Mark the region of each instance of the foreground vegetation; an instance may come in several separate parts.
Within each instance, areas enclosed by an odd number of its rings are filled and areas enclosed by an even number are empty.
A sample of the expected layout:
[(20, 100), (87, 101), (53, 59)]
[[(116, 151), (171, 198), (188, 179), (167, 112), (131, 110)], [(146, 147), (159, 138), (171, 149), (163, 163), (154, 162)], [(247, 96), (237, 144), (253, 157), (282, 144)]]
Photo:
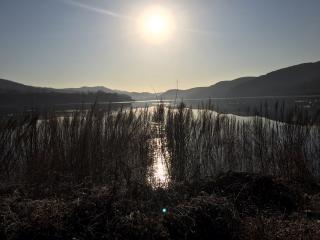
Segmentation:
[[(297, 108), (285, 114), (282, 109), (274, 109), (285, 122), (275, 122), (262, 117), (238, 118), (213, 112), (210, 105), (195, 111), (181, 104), (176, 108), (167, 108), (160, 104), (157, 108), (101, 110), (96, 105), (91, 111), (76, 111), (65, 115), (32, 113), (1, 117), (0, 122), (0, 239), (188, 239), (320, 239), (320, 186), (318, 181), (320, 173), (320, 129), (317, 116), (309, 116)], [(162, 141), (161, 150), (165, 156), (168, 173), (171, 180), (166, 188), (150, 185), (149, 179), (156, 146), (152, 144), (155, 137)]]
[(320, 207), (319, 184), (312, 182), (286, 181), (278, 178), (242, 173), (229, 173), (219, 176), (214, 179), (191, 184), (183, 183), (171, 185), (168, 189), (154, 189), (149, 186), (138, 183), (131, 184), (130, 187), (96, 186), (85, 184), (74, 186), (66, 185), (52, 195), (48, 194), (47, 189), (18, 186), (1, 186), (0, 235), (1, 239), (77, 239), (81, 240), (90, 239), (257, 239), (319, 239), (320, 231), (319, 213)]

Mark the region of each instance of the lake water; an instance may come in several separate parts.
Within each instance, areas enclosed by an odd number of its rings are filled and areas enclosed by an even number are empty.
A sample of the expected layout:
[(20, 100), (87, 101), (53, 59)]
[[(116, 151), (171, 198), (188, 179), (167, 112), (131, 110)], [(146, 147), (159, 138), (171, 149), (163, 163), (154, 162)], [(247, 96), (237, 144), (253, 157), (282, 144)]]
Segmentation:
[(163, 143), (163, 139), (159, 138), (154, 138), (153, 140), (152, 138), (152, 143), (155, 147), (153, 149), (153, 164), (150, 166), (148, 176), (148, 181), (152, 186), (157, 187), (161, 187), (165, 188), (168, 186), (169, 180), (168, 164), (170, 164), (169, 162), (168, 153), (165, 144)]

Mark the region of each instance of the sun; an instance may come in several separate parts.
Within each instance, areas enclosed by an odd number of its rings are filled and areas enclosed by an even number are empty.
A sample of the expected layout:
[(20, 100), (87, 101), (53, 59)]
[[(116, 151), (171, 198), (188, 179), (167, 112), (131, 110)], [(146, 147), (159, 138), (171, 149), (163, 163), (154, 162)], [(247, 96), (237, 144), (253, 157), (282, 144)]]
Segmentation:
[(166, 30), (167, 24), (166, 20), (163, 16), (159, 15), (153, 15), (146, 19), (146, 30), (153, 34), (164, 34), (162, 33)]
[(175, 21), (173, 15), (169, 10), (162, 7), (151, 7), (142, 12), (142, 13), (138, 19), (138, 30), (143, 38), (148, 41), (154, 43), (160, 43), (165, 41), (172, 37), (173, 33), (175, 29)]

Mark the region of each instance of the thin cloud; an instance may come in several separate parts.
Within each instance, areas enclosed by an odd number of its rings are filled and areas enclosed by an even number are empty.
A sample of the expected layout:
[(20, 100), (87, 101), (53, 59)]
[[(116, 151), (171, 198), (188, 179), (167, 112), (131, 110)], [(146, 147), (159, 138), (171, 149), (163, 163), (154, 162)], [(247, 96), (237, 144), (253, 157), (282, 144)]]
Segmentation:
[(134, 20), (134, 19), (128, 16), (121, 14), (118, 13), (110, 10), (100, 8), (92, 6), (82, 3), (79, 2), (74, 0), (61, 0), (67, 4), (75, 6), (81, 8), (85, 9), (102, 14), (107, 15), (111, 17), (123, 19), (130, 20)]
[[(138, 21), (135, 18), (122, 14), (106, 9), (104, 9), (92, 6), (87, 4), (81, 3), (75, 0), (60, 0), (67, 4), (81, 8), (91, 11), (109, 16), (115, 18), (123, 19), (133, 21)], [(185, 27), (184, 31), (199, 34), (206, 35), (217, 36), (217, 33), (214, 32), (209, 30), (204, 29), (186, 28)]]
[(201, 34), (206, 35), (217, 36), (219, 35), (215, 32), (210, 30), (202, 29), (187, 28), (183, 30), (185, 30), (185, 31), (193, 33)]

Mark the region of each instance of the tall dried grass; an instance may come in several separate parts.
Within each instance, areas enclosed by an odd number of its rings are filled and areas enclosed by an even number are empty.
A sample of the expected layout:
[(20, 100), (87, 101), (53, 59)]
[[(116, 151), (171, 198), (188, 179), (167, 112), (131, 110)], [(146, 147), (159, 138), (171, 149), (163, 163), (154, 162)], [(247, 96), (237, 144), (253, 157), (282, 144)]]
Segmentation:
[(149, 169), (154, 153), (158, 147), (151, 143), (151, 138), (161, 138), (161, 150), (166, 154), (168, 173), (173, 181), (196, 181), (228, 171), (249, 172), (274, 175), (289, 178), (306, 178), (320, 175), (320, 128), (314, 117), (310, 117), (298, 108), (285, 112), (283, 106), (273, 108), (273, 116), (286, 121), (275, 121), (268, 118), (270, 107), (264, 104), (259, 111), (265, 116), (239, 117), (213, 112), (210, 104), (197, 109), (187, 108), (182, 102), (177, 108), (167, 107), (160, 103), (153, 112), (148, 109), (121, 108), (115, 111), (110, 108), (102, 110), (94, 107), (89, 111), (78, 111), (60, 116), (53, 112), (45, 114), (31, 113), (2, 117), (0, 119), (0, 180), (37, 184), (52, 184), (66, 182), (74, 184), (85, 182), (97, 184), (129, 184), (133, 181), (147, 182)]
[(6, 180), (18, 181), (30, 183), (52, 183), (64, 181), (75, 183), (86, 181), (97, 183), (128, 182), (135, 180), (143, 180), (150, 162), (150, 147), (148, 143), (150, 136), (150, 114), (147, 108), (141, 110), (125, 109), (101, 111), (94, 108), (89, 111), (76, 111), (69, 115), (59, 116), (53, 113), (44, 116), (34, 113), (29, 113), (25, 115), (2, 118), (0, 128), (0, 175)]
[(252, 117), (237, 117), (233, 115), (220, 114), (210, 110), (210, 107), (193, 110), (182, 104), (175, 109), (169, 108), (166, 120), (166, 140), (171, 159), (171, 171), (173, 179), (179, 181), (190, 180), (194, 181), (200, 178), (212, 177), (222, 172), (231, 171), (243, 171), (281, 176), (287, 178), (307, 178), (313, 176), (319, 176), (319, 166), (320, 160), (319, 151), (320, 141), (319, 137), (320, 128), (316, 117), (309, 116), (300, 109), (296, 108), (286, 112), (284, 107), (279, 108), (275, 107), (277, 119), (286, 119), (282, 122), (268, 119), (270, 109), (267, 104), (261, 107), (259, 115)]

